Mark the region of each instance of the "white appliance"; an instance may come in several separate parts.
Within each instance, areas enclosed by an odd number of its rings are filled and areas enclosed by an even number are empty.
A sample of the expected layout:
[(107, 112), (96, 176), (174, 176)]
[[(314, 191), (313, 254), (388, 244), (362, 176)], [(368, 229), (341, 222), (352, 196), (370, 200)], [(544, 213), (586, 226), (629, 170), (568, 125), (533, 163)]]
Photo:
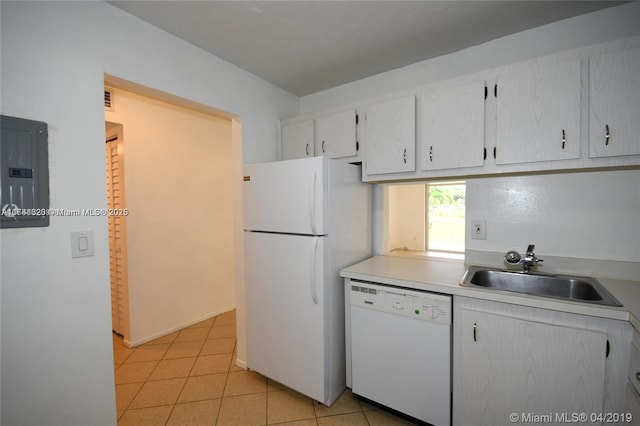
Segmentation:
[(371, 283), (357, 280), (350, 280), (352, 388), (353, 393), (435, 426), (451, 425), (451, 296)]
[(339, 273), (340, 269), (369, 257), (371, 253), (371, 190), (369, 185), (361, 183), (361, 170), (359, 166), (319, 157), (244, 165), (245, 278), (247, 341), (247, 364), (249, 368), (326, 405), (331, 405), (345, 388), (344, 285)]

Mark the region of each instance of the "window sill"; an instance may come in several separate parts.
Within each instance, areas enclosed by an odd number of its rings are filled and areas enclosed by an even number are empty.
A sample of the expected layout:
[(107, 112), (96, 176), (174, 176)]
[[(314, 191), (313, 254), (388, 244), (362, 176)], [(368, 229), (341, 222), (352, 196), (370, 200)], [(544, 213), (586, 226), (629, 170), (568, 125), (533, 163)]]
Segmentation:
[(405, 250), (406, 249), (396, 249), (386, 253), (386, 255), (391, 256), (414, 258), (422, 259), (451, 260), (455, 260), (464, 261), (465, 257), (463, 253), (453, 253), (433, 251)]

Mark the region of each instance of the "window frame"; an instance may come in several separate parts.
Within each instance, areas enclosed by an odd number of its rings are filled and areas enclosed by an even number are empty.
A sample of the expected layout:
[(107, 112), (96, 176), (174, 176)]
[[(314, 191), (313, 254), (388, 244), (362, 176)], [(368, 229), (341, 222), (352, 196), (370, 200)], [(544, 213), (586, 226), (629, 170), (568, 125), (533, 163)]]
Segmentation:
[[(427, 255), (438, 257), (456, 257), (460, 256), (464, 257), (466, 245), (466, 181), (462, 180), (455, 180), (453, 181), (437, 181), (425, 183), (425, 245), (424, 250)], [(464, 237), (463, 242), (463, 246), (461, 251), (455, 250), (432, 249), (429, 244), (430, 225), (431, 221), (430, 212), (430, 188), (440, 186), (460, 186), (460, 185), (464, 186), (465, 194), (465, 217), (463, 221), (464, 230), (463, 233)]]

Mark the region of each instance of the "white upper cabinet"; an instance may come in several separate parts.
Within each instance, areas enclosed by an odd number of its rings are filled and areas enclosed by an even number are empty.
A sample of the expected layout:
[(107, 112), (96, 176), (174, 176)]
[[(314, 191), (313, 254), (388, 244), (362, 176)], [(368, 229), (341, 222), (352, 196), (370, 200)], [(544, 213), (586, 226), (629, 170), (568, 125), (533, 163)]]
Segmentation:
[(463, 179), (472, 176), (631, 167), (640, 167), (640, 35), (601, 44), (582, 47), (439, 81), (429, 80), (426, 84), (375, 99), (353, 99), (343, 106), (330, 111), (282, 121), (282, 159), (319, 155), (362, 163), (363, 180), (371, 182), (419, 180), (438, 178)]
[(589, 157), (602, 157), (632, 155), (640, 154), (640, 48), (635, 48), (594, 55), (589, 58), (590, 86), (590, 108)]
[(309, 120), (281, 123), (281, 160), (285, 160), (308, 157), (312, 157), (315, 155), (314, 148), (314, 121), (310, 118)]
[(415, 95), (405, 97), (370, 105), (366, 111), (366, 149), (365, 172), (368, 175), (415, 171), (415, 136), (416, 128)]
[(357, 155), (356, 126), (356, 112), (354, 108), (346, 111), (323, 116), (316, 118), (315, 125), (315, 152), (319, 155), (324, 155), (330, 158), (336, 158), (349, 157)]
[(543, 161), (575, 159), (580, 157), (581, 66), (579, 60), (561, 61), (554, 57), (544, 57), (501, 68), (497, 76), (497, 85), (494, 89), (497, 97), (496, 153), (495, 151), (496, 164), (526, 163)]
[(420, 124), (421, 154), (420, 162), (422, 171), (434, 170), (484, 166), (485, 107), (485, 83), (484, 79), (471, 80), (467, 79), (457, 79), (427, 86), (422, 92), (418, 101)]

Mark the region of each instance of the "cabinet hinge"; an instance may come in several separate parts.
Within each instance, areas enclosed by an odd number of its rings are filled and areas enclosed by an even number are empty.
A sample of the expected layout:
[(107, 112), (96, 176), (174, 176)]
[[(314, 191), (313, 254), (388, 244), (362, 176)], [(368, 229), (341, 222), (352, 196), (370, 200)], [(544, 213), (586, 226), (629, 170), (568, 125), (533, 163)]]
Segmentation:
[(360, 151), (359, 150), (359, 143), (360, 142), (356, 141), (356, 152)]
[(355, 116), (355, 120), (356, 126), (359, 122), (359, 117), (357, 113)]
[(497, 82), (494, 86), (494, 97), (496, 97), (497, 99), (498, 93), (498, 87)]
[(488, 89), (486, 85), (484, 87), (484, 99), (486, 100), (488, 96)]
[(608, 358), (610, 353), (610, 343), (608, 339), (606, 342), (606, 349), (605, 358)]

